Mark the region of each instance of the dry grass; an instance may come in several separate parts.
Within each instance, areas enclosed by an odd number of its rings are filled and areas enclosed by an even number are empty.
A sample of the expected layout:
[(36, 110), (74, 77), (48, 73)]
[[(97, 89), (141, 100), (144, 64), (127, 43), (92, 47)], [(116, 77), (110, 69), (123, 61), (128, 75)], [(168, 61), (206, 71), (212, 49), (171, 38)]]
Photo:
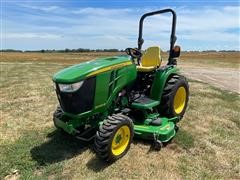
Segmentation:
[(184, 64), (196, 66), (215, 67), (221, 67), (236, 68), (240, 68), (240, 52), (199, 52), (201, 53), (195, 52), (191, 52), (187, 53), (182, 53), (181, 56), (181, 60), (178, 62), (181, 64), (186, 65)]
[(1, 56), (1, 61), (4, 62), (36, 62), (34, 63), (42, 62), (53, 63), (70, 64), (77, 63), (88, 60), (94, 59), (98, 57), (103, 57), (117, 55), (122, 54), (120, 53), (101, 52), (81, 53), (24, 53), (18, 52), (14, 53), (10, 52), (3, 52)]
[(180, 130), (174, 140), (159, 152), (152, 151), (150, 148), (151, 142), (138, 140), (135, 140), (128, 154), (118, 161), (112, 164), (106, 164), (96, 158), (95, 154), (93, 153), (91, 144), (85, 144), (71, 137), (63, 135), (53, 128), (52, 117), (52, 113), (56, 107), (57, 101), (52, 85), (51, 80), (53, 73), (65, 67), (64, 59), (58, 64), (54, 63), (58, 58), (51, 57), (56, 60), (48, 62), (48, 60), (41, 62), (37, 61), (16, 63), (15, 60), (1, 63), (0, 92), (1, 110), (0, 129), (0, 179), (5, 177), (10, 178), (19, 177), (25, 179), (72, 179), (159, 179), (163, 178), (174, 179), (240, 179), (240, 149), (239, 151), (240, 143), (239, 139), (240, 133), (239, 95), (214, 88), (206, 84), (195, 81), (190, 81), (190, 90), (191, 94), (189, 107), (184, 118), (180, 123)]
[[(79, 53), (23, 53), (15, 52), (17, 53), (12, 53), (2, 52), (0, 61), (3, 62), (40, 62), (56, 63), (67, 64), (71, 64), (78, 63), (82, 61), (90, 60), (99, 57), (103, 57), (117, 55), (122, 54), (126, 54), (122, 52), (115, 53), (103, 52)], [(223, 67), (239, 68), (240, 58), (240, 52), (220, 52), (222, 53), (216, 52), (183, 52), (179, 61), (179, 63), (185, 65), (185, 64), (206, 66)], [(164, 52), (162, 55), (164, 61), (167, 61), (168, 54)]]

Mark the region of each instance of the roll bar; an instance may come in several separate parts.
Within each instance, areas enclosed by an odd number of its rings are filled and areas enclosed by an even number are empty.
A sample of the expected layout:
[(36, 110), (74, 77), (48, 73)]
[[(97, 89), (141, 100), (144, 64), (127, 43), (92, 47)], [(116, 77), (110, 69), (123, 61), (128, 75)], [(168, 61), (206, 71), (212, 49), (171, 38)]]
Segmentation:
[[(143, 22), (146, 17), (151, 16), (158, 15), (156, 14), (171, 13), (172, 15), (172, 24), (170, 40), (170, 48), (169, 53), (168, 64), (172, 64), (172, 57), (174, 45), (177, 39), (176, 34), (175, 36), (176, 26), (176, 21), (177, 17), (175, 11), (171, 9), (162, 9), (164, 10), (155, 11), (144, 14), (141, 18), (139, 22), (139, 28), (138, 45), (138, 50), (141, 51), (142, 45), (144, 43), (144, 39), (142, 38), (143, 26)], [(138, 59), (138, 64), (140, 63), (140, 59)]]

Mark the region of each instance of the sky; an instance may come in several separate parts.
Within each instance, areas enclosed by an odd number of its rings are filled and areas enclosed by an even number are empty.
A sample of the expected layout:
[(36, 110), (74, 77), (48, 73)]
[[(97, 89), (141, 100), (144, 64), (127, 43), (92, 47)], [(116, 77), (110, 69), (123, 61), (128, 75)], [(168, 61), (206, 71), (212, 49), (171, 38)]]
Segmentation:
[[(37, 50), (42, 49), (63, 49), (68, 48), (72, 49), (81, 48), (99, 49), (110, 48), (124, 49), (128, 47), (137, 47), (138, 28), (139, 18), (145, 13), (166, 8), (171, 8), (177, 12), (177, 27), (176, 32), (177, 40), (176, 44), (181, 46), (183, 50), (240, 50), (240, 4), (238, 0), (215, 0), (149, 0), (114, 0), (107, 1), (99, 0), (47, 0), (1, 0), (1, 49)], [(171, 13), (158, 16), (150, 17), (144, 22), (143, 37), (145, 41), (143, 47), (144, 48), (151, 46), (158, 45), (164, 50), (168, 50), (170, 41)]]

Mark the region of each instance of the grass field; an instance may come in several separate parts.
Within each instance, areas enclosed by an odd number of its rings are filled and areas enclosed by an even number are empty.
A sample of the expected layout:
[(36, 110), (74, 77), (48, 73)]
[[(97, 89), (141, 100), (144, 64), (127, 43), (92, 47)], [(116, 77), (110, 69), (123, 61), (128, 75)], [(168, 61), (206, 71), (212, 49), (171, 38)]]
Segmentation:
[[(101, 52), (85, 53), (21, 53), (15, 52), (17, 53), (2, 53), (1, 56), (1, 62), (48, 62), (65, 64), (69, 64), (80, 63), (78, 62), (89, 60), (98, 57), (102, 57), (122, 54), (126, 54), (122, 52), (112, 53)], [(239, 68), (240, 58), (240, 53), (238, 52), (233, 53), (229, 52), (220, 52), (222, 53), (214, 52), (200, 52), (202, 53), (194, 52), (185, 52), (181, 54), (181, 58), (179, 62), (181, 64), (199, 65), (204, 66), (224, 67)], [(164, 52), (162, 54), (163, 60), (167, 61), (168, 54)]]
[[(175, 179), (240, 179), (240, 116), (239, 112), (240, 106), (239, 102), (240, 98), (238, 94), (218, 89), (213, 86), (190, 79), (190, 102), (185, 116), (180, 123), (180, 129), (174, 140), (159, 152), (152, 151), (150, 147), (151, 143), (147, 141), (135, 140), (126, 156), (113, 164), (107, 164), (96, 158), (91, 144), (85, 144), (69, 136), (64, 136), (54, 128), (52, 121), (52, 114), (56, 107), (57, 101), (51, 80), (52, 75), (59, 70), (71, 64), (97, 57), (112, 55), (103, 53), (85, 54), (49, 54), (3, 53), (1, 57), (0, 96), (1, 105), (0, 134), (0, 179), (4, 178), (9, 179), (15, 178), (28, 179), (131, 179), (158, 179), (162, 178)], [(184, 63), (201, 63), (206, 65), (236, 67), (239, 59), (239, 52), (228, 58), (219, 58), (219, 54), (206, 56), (200, 60), (203, 55), (183, 55)]]

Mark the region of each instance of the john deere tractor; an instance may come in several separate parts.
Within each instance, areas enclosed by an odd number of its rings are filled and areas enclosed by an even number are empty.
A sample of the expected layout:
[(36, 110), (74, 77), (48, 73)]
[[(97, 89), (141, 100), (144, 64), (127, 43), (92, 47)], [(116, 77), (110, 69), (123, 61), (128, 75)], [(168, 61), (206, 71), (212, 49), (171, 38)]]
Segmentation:
[[(160, 150), (164, 142), (170, 141), (175, 135), (178, 129), (177, 123), (181, 120), (185, 112), (187, 106), (189, 94), (189, 87), (186, 78), (178, 74), (177, 63), (177, 59), (180, 55), (180, 47), (174, 45), (176, 40), (175, 32), (176, 24), (176, 13), (171, 9), (165, 9), (144, 14), (140, 20), (139, 25), (138, 48), (126, 48), (127, 55), (109, 57), (97, 59), (69, 67), (57, 73), (52, 77), (55, 84), (59, 105), (53, 115), (53, 121), (56, 127), (70, 134), (83, 141), (94, 141), (94, 148), (98, 156), (107, 161), (114, 161), (125, 155), (129, 149), (134, 136), (152, 141), (154, 148)], [(157, 15), (164, 13), (172, 13), (172, 24), (170, 40), (170, 46), (168, 62), (166, 65), (161, 65), (162, 60), (159, 46), (150, 47), (142, 52), (142, 46), (144, 41), (142, 37), (143, 27), (143, 23), (146, 17)]]

